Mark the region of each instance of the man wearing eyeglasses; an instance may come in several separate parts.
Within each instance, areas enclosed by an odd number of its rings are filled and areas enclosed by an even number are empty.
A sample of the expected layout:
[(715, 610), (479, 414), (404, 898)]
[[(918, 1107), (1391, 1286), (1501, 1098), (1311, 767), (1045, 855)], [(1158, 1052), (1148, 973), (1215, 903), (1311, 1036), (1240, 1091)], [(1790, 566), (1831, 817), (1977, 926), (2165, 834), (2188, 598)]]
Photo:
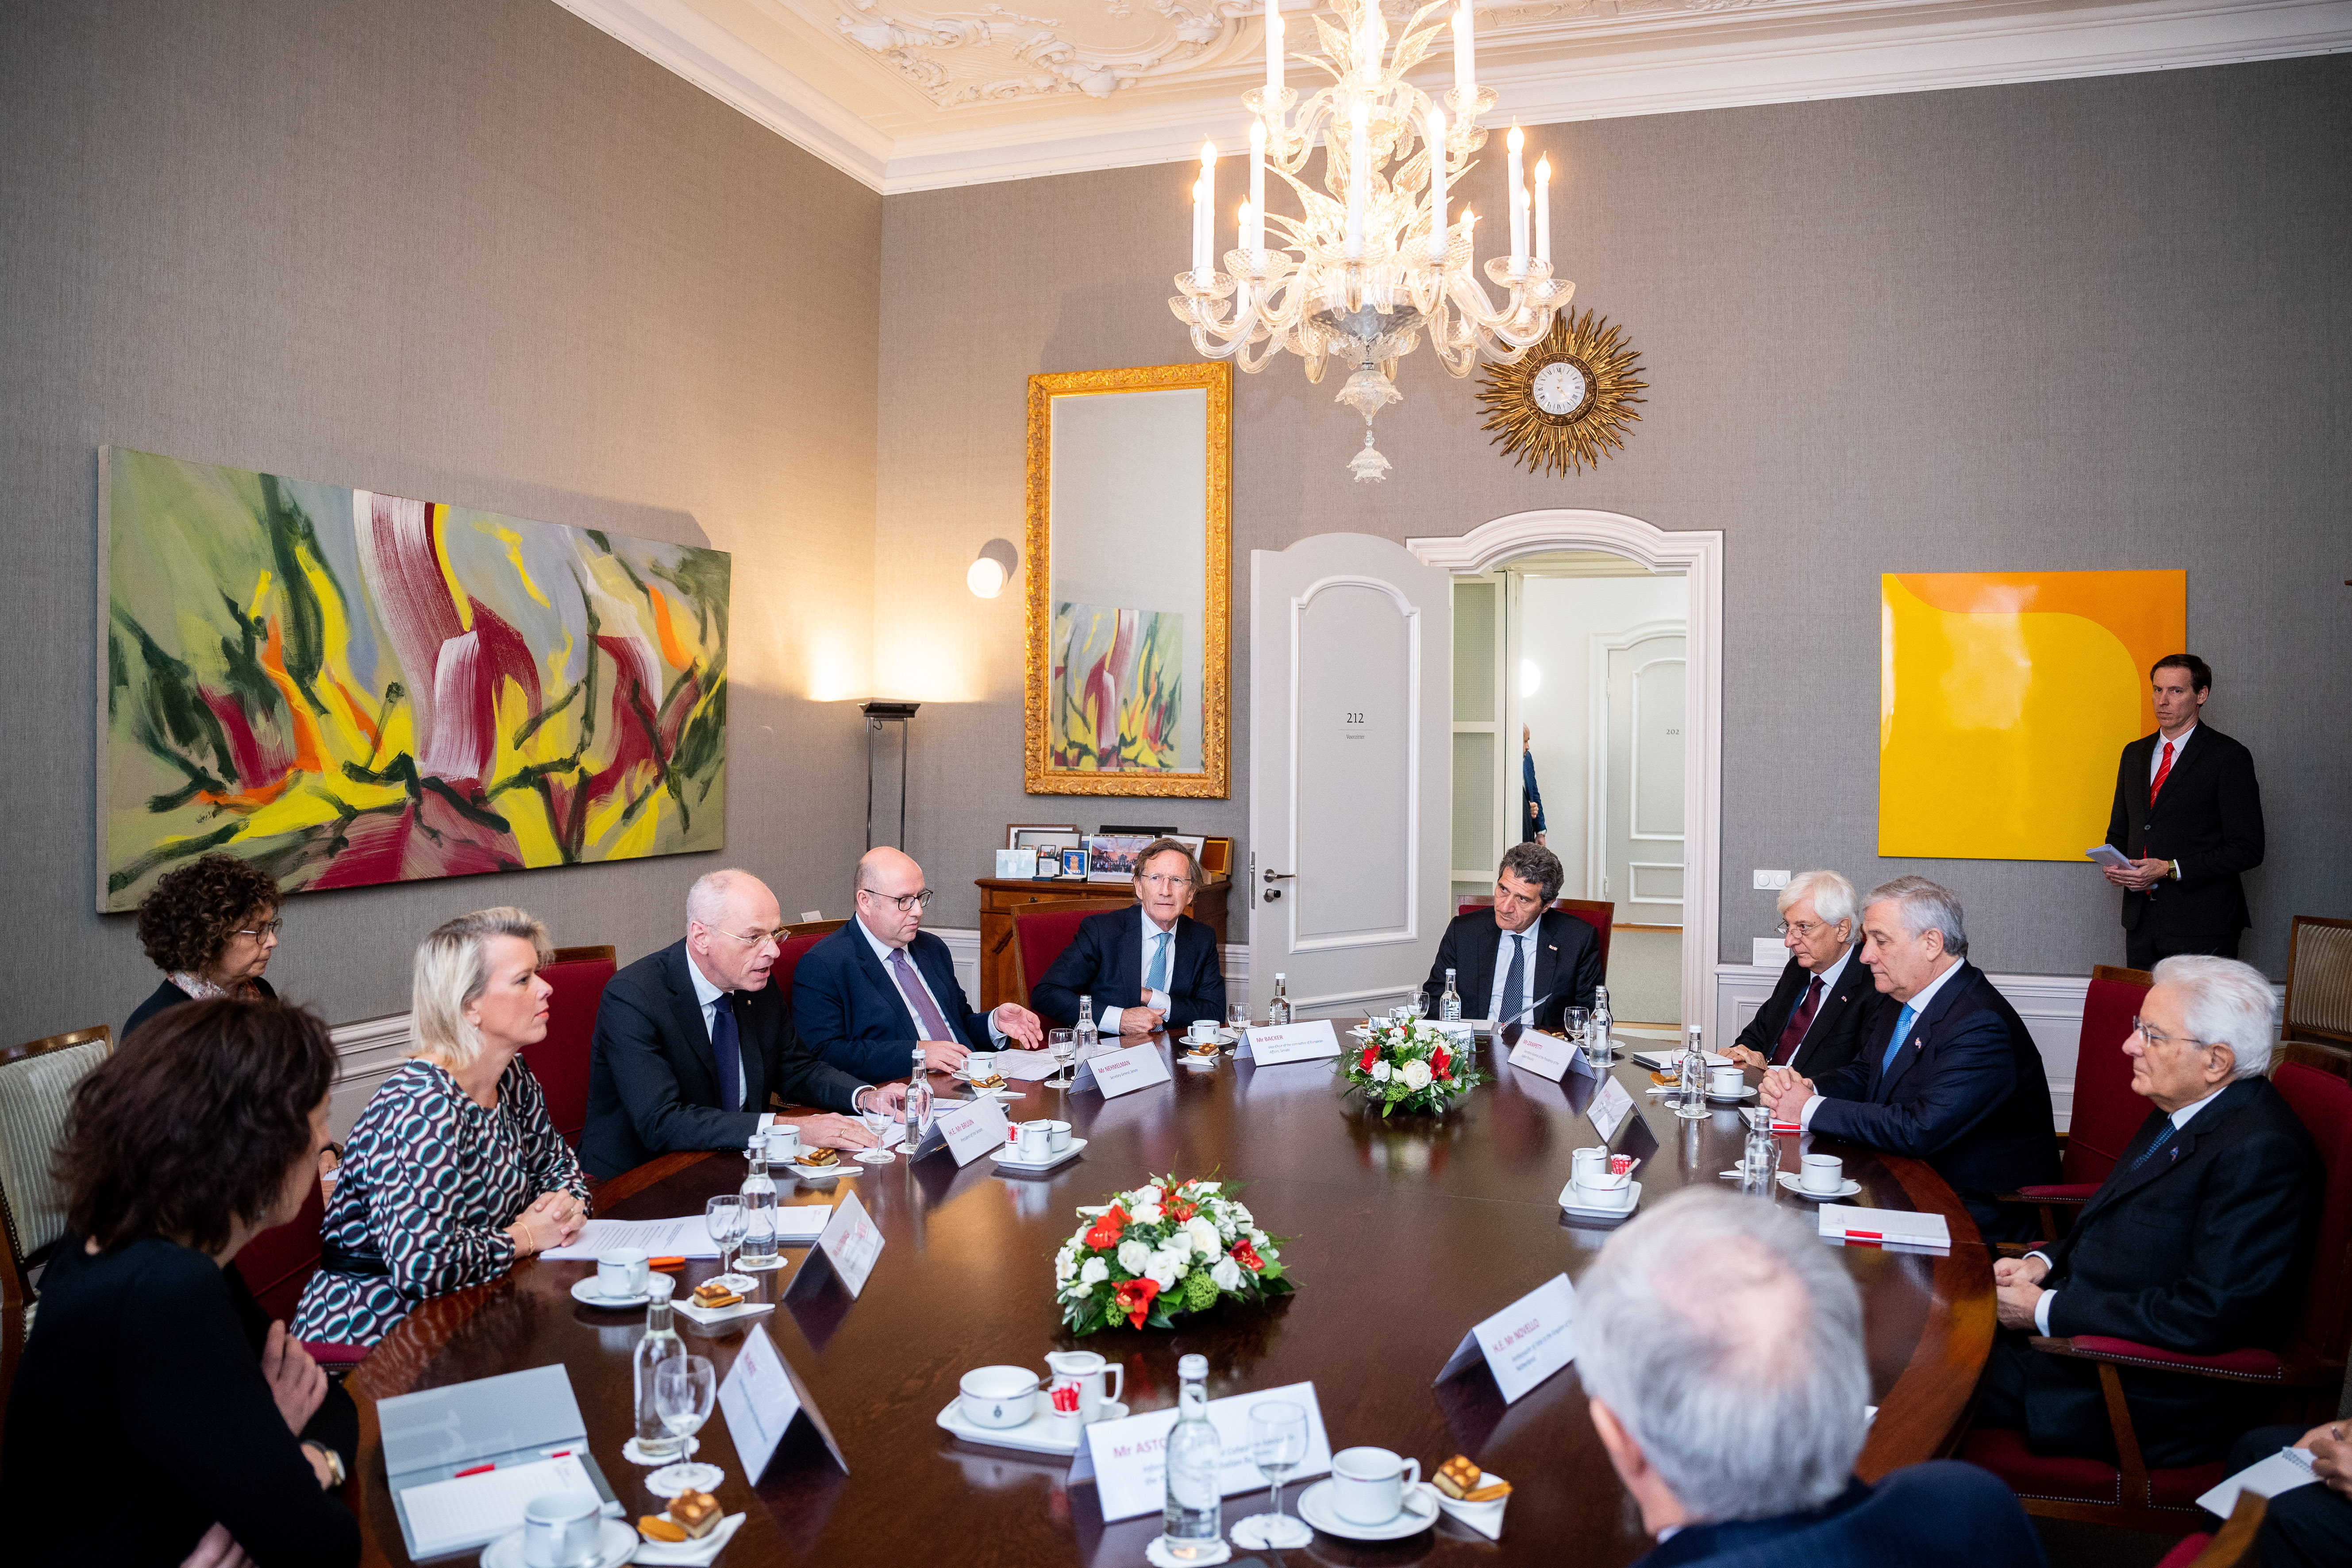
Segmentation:
[(1146, 846), (1137, 858), (1135, 907), (1086, 916), (1071, 941), (1032, 989), (1031, 1001), (1038, 1013), (1058, 1026), (1076, 1023), (1080, 996), (1089, 996), (1097, 1008), (1098, 1029), (1108, 1035), (1139, 1037), (1164, 1027), (1180, 1031), (1199, 1018), (1223, 1022), (1226, 995), (1213, 932), (1184, 912), (1202, 877), (1197, 858), (1184, 843), (1163, 837)]
[(1739, 1034), (1728, 1055), (1742, 1067), (1759, 1068), (1784, 1066), (1805, 1077), (1818, 1077), (1852, 1062), (1883, 1010), (1884, 994), (1877, 990), (1874, 973), (1853, 949), (1858, 934), (1856, 892), (1850, 881), (1834, 871), (1812, 870), (1795, 876), (1779, 896), (1780, 931), (1790, 957), (1770, 997)]
[(794, 1119), (804, 1143), (849, 1151), (877, 1142), (856, 1114), (860, 1109), (903, 1103), (903, 1085), (873, 1086), (816, 1058), (794, 1032), (788, 997), (768, 983), (781, 947), (781, 910), (772, 890), (746, 871), (727, 869), (705, 875), (688, 891), (687, 937), (622, 969), (605, 984), (594, 1026), (587, 1115), (579, 1152), (583, 1167), (599, 1179), (610, 1178), (669, 1151), (741, 1150), (777, 1118), (765, 1109), (772, 1093), (787, 1105), (817, 1106), (822, 1113)]
[(975, 1045), (1003, 1046), (1009, 1040), (1034, 1049), (1044, 1043), (1038, 1017), (1026, 1007), (1009, 1002), (984, 1015), (969, 1007), (945, 942), (920, 929), (923, 909), (932, 897), (919, 863), (894, 847), (870, 849), (858, 864), (855, 891), (856, 917), (809, 951), (793, 973), (793, 1009), (801, 1037), (825, 1061), (858, 1078), (876, 1082), (908, 1075), (913, 1050), (919, 1047), (931, 1071), (960, 1068)]
[[(2174, 956), (2159, 963), (2124, 1052), (2132, 1061), (2131, 1087), (2154, 1108), (2063, 1237), (2020, 1258), (1994, 1262), (2000, 1332), (1979, 1394), (1978, 1426), (2021, 1430), (2033, 1451), (2115, 1460), (2116, 1449), (2095, 1363), (2033, 1348), (2026, 1336), (2106, 1336), (2189, 1357), (2284, 1345), (2297, 1321), (2324, 1187), (2324, 1173), (2310, 1133), (2267, 1077), (2275, 1018), (2274, 995), (2259, 970), (2216, 956)], [(2268, 1403), (2261, 1392), (2207, 1376), (2120, 1368), (2122, 1388), (2145, 1463), (2156, 1468), (2218, 1461)]]
[(1433, 1016), (1444, 990), (1446, 970), (1453, 970), (1465, 1019), (1491, 1018), (1499, 1029), (1514, 1022), (1540, 1030), (1559, 1031), (1566, 1007), (1591, 1008), (1602, 977), (1597, 939), (1591, 927), (1573, 914), (1550, 908), (1565, 877), (1559, 858), (1541, 844), (1522, 841), (1507, 851), (1500, 863), (1491, 909), (1475, 908), (1451, 921), (1423, 990)]

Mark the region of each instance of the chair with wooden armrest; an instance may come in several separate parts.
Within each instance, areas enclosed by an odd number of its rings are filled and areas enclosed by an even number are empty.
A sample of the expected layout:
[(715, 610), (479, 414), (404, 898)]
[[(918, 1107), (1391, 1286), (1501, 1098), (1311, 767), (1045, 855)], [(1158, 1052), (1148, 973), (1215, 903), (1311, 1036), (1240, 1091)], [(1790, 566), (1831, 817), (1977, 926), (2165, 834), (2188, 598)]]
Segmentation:
[(1124, 907), (1101, 900), (1071, 899), (1037, 901), (1018, 909), (1013, 915), (1015, 998), (1024, 1007), (1031, 1005), (1031, 991), (1075, 937), (1079, 927), (1089, 915)]
[(2116, 966), (2096, 965), (2086, 991), (2079, 1037), (2069, 1123), (2062, 1157), (2062, 1181), (1998, 1194), (1996, 1202), (2035, 1205), (2044, 1242), (2058, 1238), (2057, 1213), (2079, 1208), (2093, 1196), (2149, 1112), (2150, 1103), (2131, 1090), (2131, 1061), (2121, 1050), (2131, 1033), (2141, 1000), (2154, 983), (2149, 973)]
[(2231, 1515), (2218, 1533), (2197, 1532), (2184, 1538), (2157, 1564), (2155, 1568), (2233, 1568), (2256, 1560), (2252, 1553), (2267, 1511), (2267, 1500), (2251, 1490), (2242, 1490)]

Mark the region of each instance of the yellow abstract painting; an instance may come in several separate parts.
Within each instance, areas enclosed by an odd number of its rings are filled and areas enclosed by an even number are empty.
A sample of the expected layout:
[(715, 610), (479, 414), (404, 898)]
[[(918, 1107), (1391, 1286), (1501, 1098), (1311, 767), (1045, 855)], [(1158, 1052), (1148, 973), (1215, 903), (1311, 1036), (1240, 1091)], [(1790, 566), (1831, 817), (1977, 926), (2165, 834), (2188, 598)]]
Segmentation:
[(1905, 574), (1882, 575), (1882, 694), (1878, 850), (1882, 857), (2076, 860), (2105, 834), (2121, 747), (2155, 728), (2147, 671), (2157, 659), (2185, 647), (2186, 573), (2179, 570), (1985, 574)]

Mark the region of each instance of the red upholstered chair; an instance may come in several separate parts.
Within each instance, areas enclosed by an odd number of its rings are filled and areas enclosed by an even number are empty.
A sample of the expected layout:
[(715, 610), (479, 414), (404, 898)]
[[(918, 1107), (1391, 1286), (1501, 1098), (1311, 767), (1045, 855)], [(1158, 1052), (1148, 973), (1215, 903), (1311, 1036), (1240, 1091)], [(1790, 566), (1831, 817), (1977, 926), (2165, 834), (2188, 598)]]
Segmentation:
[(2229, 1521), (2218, 1533), (2197, 1532), (2185, 1537), (2157, 1564), (2157, 1568), (2236, 1568), (2239, 1563), (2253, 1561), (2253, 1547), (2266, 1512), (2267, 1500), (2250, 1490), (2242, 1491)]
[(592, 1045), (596, 1014), (604, 988), (615, 972), (615, 948), (606, 945), (559, 949), (540, 973), (553, 986), (546, 1037), (524, 1049), (523, 1057), (541, 1087), (553, 1122), (567, 1142), (576, 1148), (584, 1126), (590, 1079)]
[(1973, 1429), (1965, 1437), (1957, 1457), (1991, 1470), (2012, 1487), (2031, 1514), (2109, 1522), (2124, 1528), (2159, 1531), (2179, 1528), (2196, 1514), (2194, 1499), (2224, 1478), (2223, 1464), (2151, 1471), (2143, 1462), (2116, 1368), (2129, 1366), (2207, 1376), (2282, 1392), (2280, 1420), (2314, 1419), (2318, 1394), (2294, 1395), (2289, 1390), (2325, 1390), (2328, 1405), (2343, 1381), (2347, 1342), (2352, 1342), (2352, 1083), (2290, 1059), (2273, 1068), (2273, 1082), (2310, 1131), (2321, 1155), (2326, 1178), (2318, 1227), (2300, 1321), (2286, 1348), (2278, 1352), (2249, 1347), (2210, 1356), (2190, 1356), (2111, 1337), (2033, 1338), (2035, 1349), (2096, 1363), (2121, 1463), (2031, 1453), (2021, 1432), (1990, 1428)]
[(1078, 927), (1087, 915), (1122, 908), (1100, 900), (1042, 900), (1021, 908), (1013, 914), (1015, 995), (1027, 1006), (1032, 988), (1075, 938)]
[(2131, 1089), (2131, 1059), (2122, 1052), (2142, 1000), (2154, 982), (2148, 973), (2116, 966), (2096, 965), (2086, 993), (2079, 1037), (2069, 1123), (2062, 1162), (2063, 1183), (2025, 1187), (2014, 1194), (2002, 1194), (2002, 1201), (2029, 1202), (2039, 1205), (2043, 1239), (2056, 1239), (2055, 1211), (2062, 1206), (2074, 1208), (2089, 1202), (2149, 1112), (2150, 1103)]
[(256, 1236), (238, 1251), (235, 1263), (251, 1292), (270, 1318), (291, 1322), (303, 1289), (320, 1259), (324, 1199), (321, 1184), (313, 1180), (296, 1219)]
[[(1603, 984), (1606, 983), (1612, 933), (1613, 927), (1613, 901), (1586, 900), (1561, 899), (1554, 900), (1551, 909), (1574, 915), (1592, 928), (1595, 932)], [(1457, 915), (1480, 908), (1492, 908), (1492, 896), (1463, 898), (1457, 903)]]
[(793, 923), (784, 928), (787, 934), (779, 956), (772, 969), (770, 984), (780, 990), (789, 1007), (793, 974), (801, 959), (818, 942), (847, 923), (845, 920), (820, 921)]

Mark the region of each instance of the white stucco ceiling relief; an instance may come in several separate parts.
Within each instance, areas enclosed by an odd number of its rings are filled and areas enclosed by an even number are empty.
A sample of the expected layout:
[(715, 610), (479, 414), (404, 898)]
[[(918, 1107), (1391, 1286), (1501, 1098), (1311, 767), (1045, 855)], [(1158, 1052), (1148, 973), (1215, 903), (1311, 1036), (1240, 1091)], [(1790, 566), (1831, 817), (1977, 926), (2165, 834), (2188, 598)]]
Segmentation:
[[(1025, 0), (957, 6), (933, 0), (554, 0), (572, 12), (884, 194), (1187, 159), (1207, 135), (1238, 153), (1246, 123), (1239, 95), (1264, 79), (1264, 0)], [(2168, 68), (2352, 50), (2352, 0), (1476, 0), (1478, 80), (1502, 93), (1498, 120), (1534, 123)], [(1312, 0), (1283, 0), (1294, 55), (1310, 45)], [(1450, 81), (1451, 60), (1443, 44), (1414, 76), (1441, 91)], [(1395, 0), (1392, 23), (1411, 14), (1410, 0)]]

